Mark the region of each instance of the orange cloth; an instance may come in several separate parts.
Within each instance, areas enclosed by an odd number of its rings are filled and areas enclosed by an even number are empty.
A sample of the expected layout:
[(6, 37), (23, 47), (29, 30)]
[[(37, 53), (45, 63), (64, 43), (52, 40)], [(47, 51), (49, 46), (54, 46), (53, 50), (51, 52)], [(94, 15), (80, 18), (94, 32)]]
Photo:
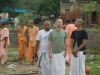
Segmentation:
[(76, 28), (74, 24), (68, 24), (66, 27), (66, 32), (68, 33), (67, 44), (67, 53), (68, 57), (67, 61), (70, 65), (70, 56), (72, 51), (71, 50), (70, 43), (71, 45), (71, 38), (70, 37), (73, 31), (77, 29), (77, 26)]
[(18, 58), (21, 59), (25, 59), (26, 57), (26, 52), (27, 44), (27, 40), (26, 36), (24, 36), (25, 33), (28, 28), (25, 26), (24, 25), (23, 34), (18, 34), (18, 41), (19, 45), (18, 52)]
[(7, 45), (8, 44), (10, 44), (9, 39), (9, 30), (6, 28), (5, 28), (1, 30), (0, 35), (0, 55), (1, 63), (4, 64), (7, 60), (7, 48), (8, 47), (4, 48), (5, 41), (4, 38), (7, 37), (8, 37)]
[(35, 48), (36, 47), (33, 47), (29, 46), (28, 55), (28, 61), (32, 61), (33, 59), (34, 53), (33, 55)]
[(34, 55), (34, 51), (36, 44), (36, 37), (39, 31), (39, 28), (35, 26), (33, 28), (29, 28), (29, 43), (28, 56), (28, 61), (32, 61), (34, 59), (32, 58)]

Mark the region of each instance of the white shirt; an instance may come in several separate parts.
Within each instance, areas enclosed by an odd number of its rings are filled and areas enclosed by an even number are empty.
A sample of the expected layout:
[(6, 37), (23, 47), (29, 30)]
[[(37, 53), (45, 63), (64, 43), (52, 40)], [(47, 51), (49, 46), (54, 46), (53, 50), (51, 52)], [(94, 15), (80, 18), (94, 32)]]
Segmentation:
[(48, 38), (49, 34), (52, 30), (51, 28), (50, 31), (46, 31), (43, 29), (44, 30), (40, 30), (37, 35), (36, 40), (39, 40), (40, 42), (40, 52), (42, 52), (47, 53), (48, 51)]

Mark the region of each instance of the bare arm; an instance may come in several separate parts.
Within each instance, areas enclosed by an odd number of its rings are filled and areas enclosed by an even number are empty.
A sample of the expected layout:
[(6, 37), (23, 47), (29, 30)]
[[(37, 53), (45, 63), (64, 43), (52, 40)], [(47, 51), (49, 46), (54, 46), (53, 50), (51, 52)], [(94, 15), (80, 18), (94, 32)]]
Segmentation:
[(48, 54), (50, 59), (52, 57), (51, 46), (52, 48), (52, 43), (53, 42), (49, 41), (48, 48)]
[(71, 49), (72, 51), (73, 49), (74, 41), (75, 40), (71, 39), (71, 45), (70, 43)]
[(77, 51), (78, 51), (83, 48), (86, 44), (87, 40), (85, 39), (84, 38), (82, 44), (78, 47)]
[(82, 44), (75, 50), (72, 51), (72, 53), (76, 58), (77, 56), (77, 52), (85, 46), (86, 42), (86, 40), (84, 39)]
[(28, 44), (27, 42), (28, 45), (29, 43), (29, 31), (27, 27), (26, 34)]
[(65, 58), (67, 55), (67, 38), (65, 41), (65, 51), (63, 55)]
[(40, 41), (38, 39), (36, 42), (35, 52), (37, 52), (37, 51), (39, 47)]
[(50, 41), (49, 40), (48, 49), (48, 53), (51, 53), (52, 42)]
[(5, 41), (4, 48), (6, 48), (8, 39), (8, 37), (5, 37)]

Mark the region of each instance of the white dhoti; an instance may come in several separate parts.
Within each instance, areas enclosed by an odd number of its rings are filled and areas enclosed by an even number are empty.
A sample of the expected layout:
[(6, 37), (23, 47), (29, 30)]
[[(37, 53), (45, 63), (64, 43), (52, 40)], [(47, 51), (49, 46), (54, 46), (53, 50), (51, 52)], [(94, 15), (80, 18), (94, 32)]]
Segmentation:
[(50, 71), (50, 75), (65, 75), (65, 59), (63, 55), (64, 52), (57, 54), (52, 54), (51, 63)]
[(47, 53), (40, 53), (39, 56), (38, 64), (37, 65), (39, 69), (39, 74), (42, 75), (50, 75), (50, 58), (49, 58)]
[(70, 75), (86, 75), (85, 72), (85, 54), (84, 56), (83, 51), (79, 51), (77, 54), (78, 57), (74, 57), (72, 53), (71, 55), (71, 59), (70, 70)]

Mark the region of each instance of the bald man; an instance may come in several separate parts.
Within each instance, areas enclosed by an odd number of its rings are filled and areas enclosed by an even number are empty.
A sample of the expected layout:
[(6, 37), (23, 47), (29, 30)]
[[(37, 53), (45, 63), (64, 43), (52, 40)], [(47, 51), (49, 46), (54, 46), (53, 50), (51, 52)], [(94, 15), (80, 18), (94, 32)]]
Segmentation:
[(28, 56), (28, 61), (31, 62), (32, 65), (34, 65), (34, 54), (36, 43), (36, 37), (39, 31), (39, 28), (36, 26), (34, 24), (32, 20), (30, 20), (29, 23), (30, 28), (29, 29), (29, 43)]
[(25, 20), (21, 20), (20, 25), (17, 29), (17, 34), (18, 48), (18, 55), (19, 63), (22, 64), (22, 61), (23, 59), (25, 64), (26, 56), (26, 52), (28, 41), (28, 37), (27, 39), (28, 35), (28, 27), (25, 26)]
[(37, 42), (36, 43), (35, 55), (37, 55), (37, 51), (40, 45), (39, 58), (38, 62), (39, 74), (42, 75), (49, 75), (49, 70), (50, 72), (49, 68), (50, 64), (50, 59), (48, 57), (48, 39), (49, 33), (53, 30), (49, 28), (51, 27), (51, 25), (50, 21), (45, 21), (44, 24), (44, 29), (39, 31), (39, 32), (36, 38)]
[(72, 52), (71, 56), (70, 71), (70, 75), (86, 75), (85, 72), (85, 55), (86, 51), (85, 53), (86, 48), (86, 44), (88, 37), (87, 33), (83, 28), (82, 30), (83, 20), (81, 19), (77, 19), (75, 23), (75, 25), (77, 28), (77, 30), (74, 30), (72, 33), (70, 39), (71, 37), (71, 48)]

